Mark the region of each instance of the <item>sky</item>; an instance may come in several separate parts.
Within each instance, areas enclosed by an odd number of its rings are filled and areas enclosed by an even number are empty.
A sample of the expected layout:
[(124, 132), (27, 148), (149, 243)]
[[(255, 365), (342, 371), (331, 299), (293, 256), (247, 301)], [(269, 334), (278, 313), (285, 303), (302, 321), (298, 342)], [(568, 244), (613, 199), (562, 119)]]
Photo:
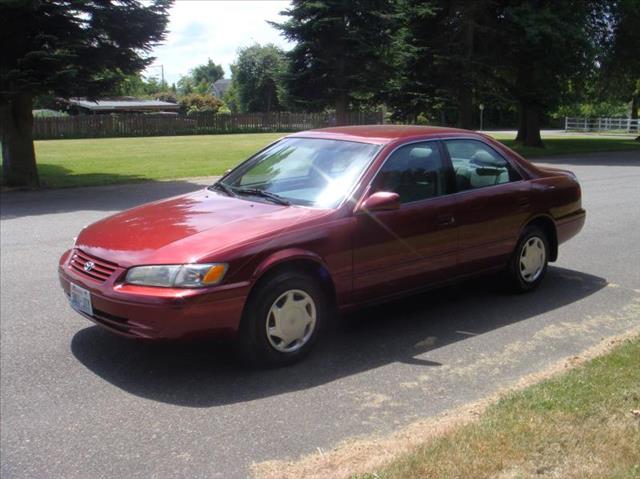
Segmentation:
[[(216, 63), (222, 65), (225, 71), (225, 78), (230, 78), (230, 64), (234, 62), (239, 48), (249, 46), (257, 42), (261, 44), (273, 43), (288, 51), (292, 45), (280, 36), (279, 32), (268, 24), (266, 20), (281, 21), (285, 18), (278, 14), (291, 4), (288, 0), (273, 1), (247, 0), (225, 1), (219, 0), (209, 1), (177, 0), (170, 11), (169, 32), (163, 45), (156, 47), (150, 54), (156, 58), (154, 65), (164, 65), (165, 80), (170, 84), (177, 81), (191, 69), (206, 62), (209, 57)], [(160, 77), (161, 69), (157, 66), (152, 66), (146, 70), (145, 75)]]

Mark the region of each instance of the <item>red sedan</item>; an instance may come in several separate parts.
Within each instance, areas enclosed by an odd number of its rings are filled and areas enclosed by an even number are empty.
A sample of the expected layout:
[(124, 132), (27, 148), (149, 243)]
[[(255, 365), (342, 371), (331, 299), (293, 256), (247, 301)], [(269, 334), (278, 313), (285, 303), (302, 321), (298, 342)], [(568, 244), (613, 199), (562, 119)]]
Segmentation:
[(358, 126), (314, 130), (293, 134), (273, 143), (242, 163), (207, 189), (130, 209), (88, 226), (80, 233), (73, 248), (62, 255), (59, 264), (60, 283), (77, 312), (115, 333), (136, 338), (178, 338), (207, 335), (232, 337), (245, 357), (261, 364), (280, 365), (294, 362), (310, 351), (322, 327), (337, 313), (477, 275), (503, 270), (516, 291), (530, 291), (542, 282), (549, 261), (557, 260), (558, 246), (579, 232), (585, 220), (579, 183), (571, 172), (535, 166), (488, 136), (463, 130), (412, 126)]

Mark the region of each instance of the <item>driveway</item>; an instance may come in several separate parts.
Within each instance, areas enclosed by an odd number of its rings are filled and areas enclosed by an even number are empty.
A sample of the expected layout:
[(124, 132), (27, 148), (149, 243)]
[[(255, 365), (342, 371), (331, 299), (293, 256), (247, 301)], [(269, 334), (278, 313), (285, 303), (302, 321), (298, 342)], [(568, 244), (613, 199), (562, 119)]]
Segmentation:
[(510, 295), (501, 291), (490, 277), (349, 315), (338, 330), (330, 334), (307, 361), (285, 369), (253, 372), (235, 364), (225, 344), (140, 344), (112, 336), (72, 312), (56, 281), (57, 260), (83, 226), (111, 213), (144, 202), (201, 188), (203, 181), (183, 181), (36, 192), (14, 192), (1, 194), (1, 369), (1, 476), (8, 478), (59, 477), (70, 478), (135, 477), (246, 478), (252, 463), (272, 459), (295, 458), (354, 436), (388, 433), (408, 423), (483, 397), (557, 361), (638, 325), (640, 305), (640, 152), (628, 152), (537, 160), (573, 170), (581, 180), (588, 219), (583, 233), (561, 248), (559, 261), (552, 266), (541, 289), (529, 295)]

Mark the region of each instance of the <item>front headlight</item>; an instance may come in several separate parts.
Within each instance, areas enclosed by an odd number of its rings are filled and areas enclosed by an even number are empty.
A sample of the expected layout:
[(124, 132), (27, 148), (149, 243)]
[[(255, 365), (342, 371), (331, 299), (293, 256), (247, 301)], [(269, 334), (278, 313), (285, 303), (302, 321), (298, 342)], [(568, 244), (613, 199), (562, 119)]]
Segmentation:
[(198, 288), (218, 284), (223, 278), (228, 265), (221, 263), (214, 263), (212, 264), (159, 265), (134, 267), (129, 270), (125, 278), (126, 283), (140, 285), (166, 287), (189, 288)]

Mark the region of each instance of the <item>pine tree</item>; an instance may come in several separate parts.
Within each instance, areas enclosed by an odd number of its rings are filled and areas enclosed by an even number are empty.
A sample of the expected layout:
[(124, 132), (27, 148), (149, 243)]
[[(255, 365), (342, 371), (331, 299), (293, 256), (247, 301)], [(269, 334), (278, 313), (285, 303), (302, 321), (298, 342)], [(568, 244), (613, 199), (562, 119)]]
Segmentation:
[(113, 87), (123, 76), (139, 72), (154, 60), (146, 55), (152, 47), (164, 38), (171, 0), (151, 0), (143, 2), (131, 0), (3, 0), (0, 4), (0, 136), (2, 143), (3, 169), (3, 181), (6, 185), (36, 187), (39, 183), (32, 136), (33, 119), (32, 112), (34, 97), (43, 94), (53, 94), (64, 97), (83, 96), (94, 98)]
[(289, 53), (290, 61), (288, 89), (293, 101), (307, 109), (314, 108), (335, 107), (337, 124), (345, 124), (348, 106), (374, 101), (392, 73), (391, 47), (395, 25), (395, 2), (391, 0), (293, 0), (291, 8), (282, 13), (289, 18), (283, 23), (273, 25), (279, 28), (285, 37), (297, 44)]

